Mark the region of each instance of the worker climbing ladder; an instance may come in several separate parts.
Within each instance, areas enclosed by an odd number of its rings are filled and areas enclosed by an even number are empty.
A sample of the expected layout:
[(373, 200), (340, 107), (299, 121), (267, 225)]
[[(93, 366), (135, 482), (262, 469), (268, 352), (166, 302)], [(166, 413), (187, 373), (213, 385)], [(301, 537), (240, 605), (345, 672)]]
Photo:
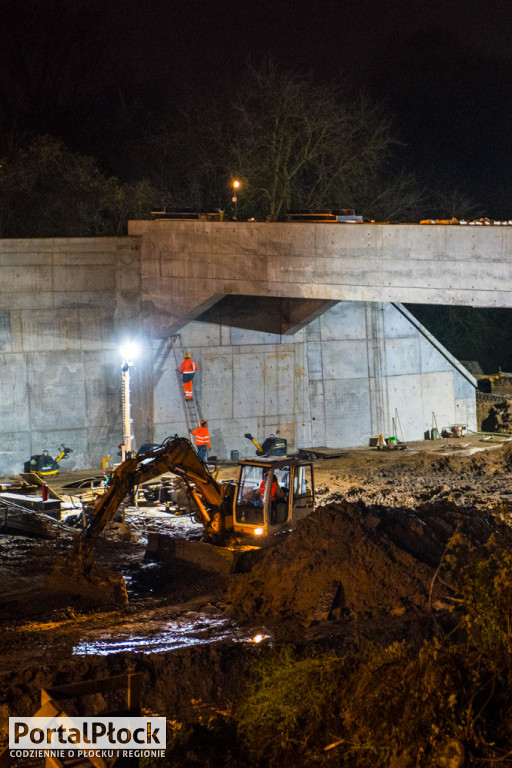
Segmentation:
[(194, 429), (200, 425), (202, 419), (199, 400), (197, 394), (197, 388), (193, 387), (193, 394), (191, 398), (187, 398), (183, 387), (180, 366), (185, 357), (185, 353), (180, 333), (176, 334), (171, 337), (171, 343), (176, 365), (176, 373), (186, 421), (188, 430)]

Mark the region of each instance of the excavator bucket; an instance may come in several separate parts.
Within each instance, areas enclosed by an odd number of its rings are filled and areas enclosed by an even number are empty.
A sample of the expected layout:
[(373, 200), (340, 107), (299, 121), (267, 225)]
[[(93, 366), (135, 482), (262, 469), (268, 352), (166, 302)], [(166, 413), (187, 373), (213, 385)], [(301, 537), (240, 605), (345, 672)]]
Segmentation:
[(124, 605), (128, 603), (126, 584), (123, 576), (108, 569), (96, 566), (87, 573), (65, 561), (54, 566), (44, 579), (46, 587), (53, 603), (61, 605), (69, 605), (84, 610), (102, 607), (110, 607)]
[(145, 559), (162, 563), (185, 563), (207, 573), (215, 573), (223, 576), (246, 569), (248, 563), (251, 558), (258, 557), (262, 547), (245, 545), (227, 546), (217, 546), (206, 542), (181, 539), (162, 534), (149, 532)]

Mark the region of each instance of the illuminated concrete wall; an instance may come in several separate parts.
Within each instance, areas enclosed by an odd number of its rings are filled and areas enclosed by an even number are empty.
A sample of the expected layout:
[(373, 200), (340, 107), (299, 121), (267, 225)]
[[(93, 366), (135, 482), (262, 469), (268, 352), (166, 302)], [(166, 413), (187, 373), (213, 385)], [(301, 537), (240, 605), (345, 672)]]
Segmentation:
[[(392, 434), (394, 418), (398, 436), (406, 440), (420, 440), (431, 427), (433, 411), (440, 429), (460, 422), (476, 430), (475, 380), (401, 305), (355, 302), (339, 302), (294, 335), (279, 335), (196, 321), (185, 326), (181, 332), (185, 347), (199, 366), (196, 387), (204, 416), (208, 419), (212, 440), (212, 453), (228, 458), (233, 449), (244, 455), (253, 451), (244, 434), (249, 431), (260, 441), (272, 433), (285, 437), (293, 448), (326, 445), (333, 447), (367, 445), (370, 437)], [(154, 438), (159, 441), (176, 432), (184, 434), (186, 430), (173, 358), (170, 356), (155, 390), (154, 411)]]
[(0, 476), (19, 472), (30, 455), (47, 450), (54, 456), (62, 442), (74, 449), (71, 458), (77, 468), (100, 468), (103, 455), (117, 459), (117, 446), (122, 441), (119, 343), (128, 338), (139, 340), (142, 353), (132, 372), (132, 408), (136, 445), (186, 432), (173, 357), (159, 357), (160, 341), (170, 333), (169, 318), (200, 367), (197, 384), (204, 416), (210, 421), (214, 453), (227, 458), (234, 449), (243, 455), (253, 450), (243, 436), (248, 430), (260, 439), (279, 430), (292, 449), (314, 445), (348, 446), (366, 444), (370, 437), (390, 432), (397, 414), (405, 440), (420, 439), (435, 411), (439, 426), (462, 422), (476, 428), (473, 379), (400, 306), (376, 301), (338, 301), (328, 296), (287, 296), (282, 280), (278, 283), (279, 296), (244, 294), (250, 272), (262, 267), (248, 252), (239, 265), (247, 280), (232, 281), (231, 292), (212, 293), (202, 272), (205, 261), (180, 251), (181, 273), (192, 275), (209, 300), (191, 310), (198, 291), (183, 299), (184, 282), (177, 276), (155, 281), (152, 294), (151, 273), (168, 274), (168, 254), (174, 253), (172, 240), (158, 251), (141, 236), (118, 238), (17, 240), (0, 240)]
[(101, 466), (101, 458), (121, 442), (120, 381), (118, 346), (125, 334), (130, 335), (140, 329), (140, 250), (138, 240), (131, 238), (0, 240), (0, 475), (22, 471), (24, 461), (46, 449), (55, 457), (62, 442), (73, 448), (72, 458), (77, 467)]

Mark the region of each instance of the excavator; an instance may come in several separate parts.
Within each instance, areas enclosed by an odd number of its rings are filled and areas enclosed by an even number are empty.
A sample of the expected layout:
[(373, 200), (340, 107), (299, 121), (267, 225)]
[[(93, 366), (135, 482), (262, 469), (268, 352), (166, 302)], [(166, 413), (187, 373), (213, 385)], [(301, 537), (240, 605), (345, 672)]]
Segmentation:
[[(217, 482), (188, 439), (176, 436), (166, 440), (159, 446), (143, 454), (126, 458), (112, 473), (104, 493), (98, 497), (92, 509), (90, 521), (78, 537), (68, 564), (68, 572), (59, 574), (60, 584), (65, 575), (69, 584), (70, 563), (83, 588), (94, 583), (92, 564), (94, 544), (108, 522), (113, 519), (121, 504), (137, 486), (167, 472), (174, 473), (183, 479), (197, 510), (197, 518), (203, 527), (203, 542), (189, 542), (193, 551), (192, 561), (211, 570), (212, 550), (217, 551), (224, 565), (221, 570), (232, 569), (236, 560), (233, 556), (226, 558), (226, 552), (236, 553), (236, 544), (260, 546), (277, 533), (287, 530), (313, 510), (315, 501), (313, 464), (296, 458), (266, 456), (244, 459), (238, 461), (238, 477), (236, 481)], [(171, 537), (154, 534), (149, 536), (148, 547), (158, 560), (158, 550), (165, 550), (169, 553)], [(180, 546), (178, 556), (187, 559), (182, 553), (187, 546)], [(114, 586), (119, 592), (120, 582), (114, 579)]]

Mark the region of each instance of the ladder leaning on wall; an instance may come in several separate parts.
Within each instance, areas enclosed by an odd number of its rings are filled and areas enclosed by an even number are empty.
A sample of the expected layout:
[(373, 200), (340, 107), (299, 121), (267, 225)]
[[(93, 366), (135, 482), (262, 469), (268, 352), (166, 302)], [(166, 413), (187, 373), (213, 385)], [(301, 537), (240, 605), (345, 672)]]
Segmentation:
[(185, 352), (180, 334), (174, 334), (170, 339), (175, 361), (176, 372), (179, 389), (188, 430), (191, 430), (199, 426), (202, 418), (199, 400), (197, 394), (197, 387), (193, 385), (193, 397), (188, 400), (185, 396), (180, 370), (180, 366), (184, 358)]

